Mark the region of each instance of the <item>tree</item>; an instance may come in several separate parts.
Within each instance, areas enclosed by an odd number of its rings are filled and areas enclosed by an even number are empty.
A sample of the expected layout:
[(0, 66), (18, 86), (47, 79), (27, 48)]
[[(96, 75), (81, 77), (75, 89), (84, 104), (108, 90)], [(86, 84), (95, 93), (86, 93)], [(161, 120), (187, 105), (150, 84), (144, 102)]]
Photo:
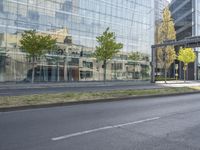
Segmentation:
[(184, 69), (184, 83), (186, 80), (186, 71), (189, 63), (191, 63), (195, 61), (196, 59), (196, 55), (193, 49), (191, 48), (182, 48), (179, 50), (178, 59), (178, 60), (183, 62), (184, 64), (183, 71)]
[(133, 52), (129, 55), (129, 59), (136, 61), (140, 61), (141, 59), (141, 54), (138, 52)]
[(24, 32), (20, 41), (21, 47), (21, 49), (25, 51), (25, 52), (29, 54), (28, 56), (31, 58), (32, 64), (32, 83), (34, 82), (35, 66), (36, 60), (39, 56), (40, 57), (46, 53), (54, 47), (56, 43), (56, 39), (53, 39), (50, 35), (44, 36), (36, 34), (36, 32), (35, 30), (32, 30), (28, 31), (24, 31)]
[(149, 56), (146, 54), (139, 52), (132, 52), (129, 56), (128, 58), (131, 60), (138, 61), (147, 61), (148, 63), (149, 59)]
[(99, 61), (103, 61), (104, 75), (104, 81), (106, 81), (106, 75), (107, 61), (113, 57), (114, 55), (118, 53), (121, 48), (123, 48), (123, 44), (121, 43), (117, 43), (116, 41), (116, 37), (114, 32), (109, 32), (109, 28), (108, 28), (103, 32), (104, 33), (96, 38), (99, 45), (97, 46), (96, 47), (95, 56)]
[[(166, 7), (163, 12), (163, 20), (158, 29), (158, 43), (162, 43), (166, 41), (173, 40), (177, 39), (176, 38), (176, 32), (174, 27), (174, 23), (171, 17), (171, 13), (169, 9), (169, 7)], [(161, 66), (163, 67), (164, 71), (165, 78), (165, 82), (166, 84), (167, 72), (169, 68), (176, 58), (176, 53), (174, 47), (175, 46), (168, 46), (161, 48), (157, 49), (157, 59)]]

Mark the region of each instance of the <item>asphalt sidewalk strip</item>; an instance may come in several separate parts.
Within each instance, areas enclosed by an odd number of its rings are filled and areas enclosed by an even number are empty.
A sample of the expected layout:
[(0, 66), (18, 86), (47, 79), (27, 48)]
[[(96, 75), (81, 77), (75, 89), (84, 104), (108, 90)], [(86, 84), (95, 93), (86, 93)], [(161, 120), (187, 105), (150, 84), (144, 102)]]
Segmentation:
[(83, 135), (92, 133), (101, 131), (115, 128), (119, 128), (125, 126), (133, 125), (146, 122), (152, 121), (160, 119), (160, 117), (153, 117), (155, 118), (150, 118), (142, 120), (131, 122), (120, 124), (108, 126), (106, 126), (99, 128), (88, 130), (83, 131), (70, 134), (69, 134), (62, 136), (51, 138), (52, 141), (57, 141), (66, 139), (74, 137)]
[(8, 93), (5, 92), (1, 93), (0, 91), (0, 95), (6, 94), (10, 94), (7, 92)]

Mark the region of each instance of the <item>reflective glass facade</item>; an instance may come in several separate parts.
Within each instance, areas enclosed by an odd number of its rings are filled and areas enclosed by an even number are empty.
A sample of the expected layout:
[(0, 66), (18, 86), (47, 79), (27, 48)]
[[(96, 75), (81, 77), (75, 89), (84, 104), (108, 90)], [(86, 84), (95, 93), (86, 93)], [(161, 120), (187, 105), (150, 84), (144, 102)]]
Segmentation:
[[(174, 18), (176, 32), (177, 40), (181, 40), (187, 37), (196, 36), (200, 36), (200, 1), (198, 0), (173, 0), (170, 5), (170, 11), (171, 9), (173, 20)], [(200, 58), (199, 56), (197, 60), (195, 63), (191, 63), (188, 68), (187, 79), (192, 80), (196, 79), (200, 79)], [(179, 66), (179, 70), (180, 78), (183, 79), (183, 69), (182, 71), (183, 64), (180, 63)], [(197, 51), (197, 55), (199, 55), (199, 48), (194, 49)]]
[(195, 12), (193, 8), (195, 5), (193, 7), (193, 0), (176, 0), (174, 1), (173, 1), (170, 7), (174, 21), (175, 21), (175, 27), (177, 34), (177, 40), (180, 40), (190, 36), (194, 35), (196, 34), (192, 31), (195, 29), (195, 24), (192, 24), (193, 21), (195, 21)]
[(163, 9), (169, 5), (169, 1), (167, 0), (155, 0), (155, 21), (156, 25), (160, 24), (160, 23), (162, 20), (162, 15)]
[(57, 38), (57, 42), (61, 50), (61, 53), (53, 54), (48, 54), (38, 59), (35, 76), (35, 81), (68, 81), (91, 80), (102, 80), (102, 65), (93, 58), (91, 54), (93, 53), (97, 44), (96, 41), (96, 37), (102, 33), (108, 26), (112, 32), (116, 32), (117, 41), (123, 43), (124, 46), (120, 53), (111, 60), (108, 65), (107, 79), (147, 79), (149, 72), (149, 61), (145, 60), (135, 61), (128, 60), (129, 53), (136, 50), (150, 58), (151, 46), (154, 42), (154, 0), (1, 0), (0, 3), (0, 81), (29, 81), (31, 73), (31, 65), (30, 61), (27, 57), (27, 54), (22, 52), (19, 48), (20, 44), (21, 33), (25, 30), (35, 29), (40, 34), (51, 34), (52, 36)]

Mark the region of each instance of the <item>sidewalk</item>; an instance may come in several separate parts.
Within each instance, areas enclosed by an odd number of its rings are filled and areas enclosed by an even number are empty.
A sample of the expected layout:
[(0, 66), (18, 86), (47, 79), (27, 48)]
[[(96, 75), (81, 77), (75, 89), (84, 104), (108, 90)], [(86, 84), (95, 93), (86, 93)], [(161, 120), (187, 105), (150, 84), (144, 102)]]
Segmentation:
[(32, 83), (34, 84), (28, 83), (13, 83), (15, 82), (7, 83), (0, 83), (0, 89), (25, 89), (30, 88), (28, 89), (41, 88), (46, 88), (65, 87), (90, 87), (107, 86), (131, 86), (144, 85), (148, 86), (149, 85), (156, 85), (160, 87), (187, 87), (196, 86), (200, 86), (200, 81), (185, 81), (187, 82), (181, 81), (167, 81), (167, 84), (164, 83), (164, 81), (158, 81), (155, 83), (150, 83), (150, 81), (130, 80), (126, 81), (105, 81), (107, 82), (99, 81), (88, 81), (70, 82), (56, 82), (38, 83)]
[(70, 82), (57, 82), (39, 83), (13, 83), (15, 82), (9, 83), (0, 83), (0, 89), (25, 89), (30, 88), (28, 89), (41, 88), (48, 88), (65, 87), (90, 87), (107, 86), (128, 86), (147, 85), (151, 85), (153, 84), (149, 82), (151, 81), (139, 81), (139, 80), (134, 81), (130, 80), (132, 81), (105, 81), (107, 82), (101, 81), (88, 81)]
[(186, 81), (186, 82), (178, 80), (179, 81), (167, 81), (167, 84), (164, 83), (164, 81), (157, 81), (156, 84), (166, 87), (193, 87), (200, 86), (200, 81)]

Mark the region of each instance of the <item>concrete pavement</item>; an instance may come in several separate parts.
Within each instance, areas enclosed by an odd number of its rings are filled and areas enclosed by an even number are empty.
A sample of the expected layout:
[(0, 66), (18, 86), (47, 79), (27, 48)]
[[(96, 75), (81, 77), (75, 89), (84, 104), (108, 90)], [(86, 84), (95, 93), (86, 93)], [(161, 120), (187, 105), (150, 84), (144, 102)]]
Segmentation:
[(181, 81), (167, 81), (167, 84), (164, 83), (164, 81), (157, 81), (156, 83), (162, 86), (169, 87), (191, 87), (200, 86), (200, 81), (185, 81), (187, 82)]
[(5, 84), (1, 83), (0, 86), (0, 96), (14, 96), (25, 95), (36, 94), (53, 93), (72, 92), (90, 92), (103, 91), (118, 90), (139, 89), (156, 89), (168, 87), (183, 87), (200, 86), (200, 82), (198, 81), (187, 81), (186, 83), (183, 81), (168, 81), (166, 85), (164, 82), (161, 82), (151, 83), (148, 81), (109, 81), (105, 83), (103, 82), (79, 82), (59, 83), (37, 83), (33, 84), (27, 83), (20, 83), (16, 84), (10, 83)]
[[(192, 150), (200, 150), (200, 102), (199, 100), (200, 94), (195, 94), (191, 95), (179, 96), (175, 97), (149, 98), (131, 101), (133, 100), (89, 104), (70, 106), (42, 109), (18, 111), (12, 112), (0, 113), (0, 149), (5, 150), (59, 150), (120, 150)], [(58, 137), (66, 137), (60, 139)]]
[(154, 84), (152, 84), (148, 81), (142, 81), (138, 82), (130, 81), (120, 81), (116, 82), (105, 82), (107, 83), (101, 82), (83, 82), (63, 83), (49, 83), (43, 84), (45, 83), (33, 84), (8, 84), (2, 85), (1, 83), (0, 90), (0, 96), (14, 96), (23, 95), (51, 93), (73, 92), (91, 92), (102, 91), (119, 90), (138, 89), (145, 89), (162, 88), (162, 86)]
[(128, 81), (105, 81), (107, 82), (99, 81), (88, 81), (70, 82), (50, 82), (42, 83), (44, 82), (38, 83), (37, 82), (32, 84), (33, 83), (25, 83), (21, 82), (17, 83), (13, 82), (8, 83), (0, 82), (0, 89), (19, 89), (36, 88), (43, 88), (60, 87), (83, 87), (104, 86), (108, 86), (131, 85), (141, 85), (150, 84), (150, 81), (132, 80)]

